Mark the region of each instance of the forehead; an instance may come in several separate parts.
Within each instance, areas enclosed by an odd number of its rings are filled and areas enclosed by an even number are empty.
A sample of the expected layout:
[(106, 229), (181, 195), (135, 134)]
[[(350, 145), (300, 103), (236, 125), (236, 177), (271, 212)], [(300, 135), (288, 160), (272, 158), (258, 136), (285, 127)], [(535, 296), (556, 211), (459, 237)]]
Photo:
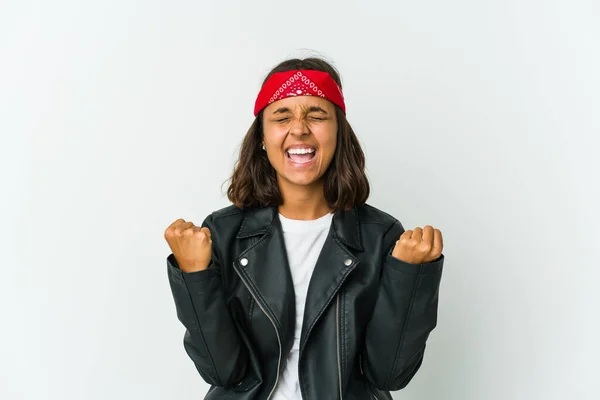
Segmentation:
[(292, 96), (273, 102), (265, 108), (265, 113), (271, 113), (282, 108), (287, 108), (292, 111), (299, 110), (305, 110), (311, 107), (319, 107), (328, 112), (334, 113), (334, 105), (329, 100), (316, 96), (308, 96), (304, 95), (302, 96)]

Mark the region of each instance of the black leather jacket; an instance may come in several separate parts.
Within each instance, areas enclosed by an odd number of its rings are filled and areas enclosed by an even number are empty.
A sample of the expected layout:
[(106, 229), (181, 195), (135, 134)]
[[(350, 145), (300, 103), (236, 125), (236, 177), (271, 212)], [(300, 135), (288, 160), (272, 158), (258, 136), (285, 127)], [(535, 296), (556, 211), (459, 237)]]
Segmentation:
[[(410, 264), (391, 256), (392, 249), (404, 230), (400, 221), (368, 204), (334, 214), (332, 225), (314, 270), (308, 290), (299, 351), (299, 376), (302, 398), (306, 400), (355, 399), (392, 399), (389, 391), (403, 389), (421, 366), (427, 338), (436, 325), (438, 297), (444, 255), (427, 264)], [(210, 228), (213, 244), (213, 256), (209, 269), (185, 274), (179, 268), (172, 253), (167, 257), (168, 275), (179, 319), (185, 327), (184, 348), (204, 380), (212, 385), (204, 399), (265, 400), (270, 398), (293, 342), (295, 325), (295, 297), (277, 208), (273, 206), (243, 210), (230, 206), (210, 214), (201, 225)]]

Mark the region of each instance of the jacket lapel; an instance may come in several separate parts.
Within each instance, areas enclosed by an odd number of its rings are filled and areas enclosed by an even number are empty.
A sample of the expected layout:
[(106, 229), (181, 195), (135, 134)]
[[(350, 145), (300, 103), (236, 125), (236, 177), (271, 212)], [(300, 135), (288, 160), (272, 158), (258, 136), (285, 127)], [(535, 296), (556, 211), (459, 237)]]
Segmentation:
[(331, 228), (317, 261), (310, 281), (307, 295), (301, 335), (300, 352), (300, 357), (312, 330), (325, 309), (339, 290), (345, 279), (360, 261), (350, 252), (349, 247), (359, 251), (363, 250), (360, 235), (360, 228), (358, 214), (356, 207), (348, 211), (339, 211), (334, 214)]
[(237, 235), (237, 239), (250, 239), (250, 245), (242, 251), (235, 260), (236, 268), (249, 285), (248, 289), (252, 291), (256, 298), (270, 315), (281, 337), (284, 354), (291, 348), (294, 335), (295, 321), (295, 294), (287, 257), (283, 235), (276, 207), (271, 206), (247, 210), (243, 222)]

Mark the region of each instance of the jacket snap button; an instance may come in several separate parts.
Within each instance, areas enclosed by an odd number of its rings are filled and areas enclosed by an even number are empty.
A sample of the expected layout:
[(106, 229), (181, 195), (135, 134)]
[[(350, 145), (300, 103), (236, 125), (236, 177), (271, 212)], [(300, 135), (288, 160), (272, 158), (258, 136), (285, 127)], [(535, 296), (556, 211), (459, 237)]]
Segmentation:
[(248, 264), (248, 260), (247, 258), (243, 258), (240, 260), (240, 264), (243, 266), (246, 266)]
[(350, 266), (352, 264), (352, 260), (350, 259), (346, 259), (344, 262), (344, 263), (346, 266)]

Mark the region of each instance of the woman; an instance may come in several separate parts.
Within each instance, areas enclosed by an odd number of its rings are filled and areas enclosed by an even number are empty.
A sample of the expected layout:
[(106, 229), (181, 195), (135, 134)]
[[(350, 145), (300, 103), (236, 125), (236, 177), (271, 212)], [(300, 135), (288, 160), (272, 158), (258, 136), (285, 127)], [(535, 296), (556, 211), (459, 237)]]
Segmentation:
[(422, 364), (426, 340), (436, 325), (438, 292), (443, 264), (441, 231), (430, 226), (405, 231), (398, 220), (366, 203), (370, 188), (364, 170), (364, 154), (347, 119), (339, 74), (324, 60), (311, 58), (286, 60), (269, 72), (257, 97), (254, 110), (256, 118), (245, 137), (227, 194), (233, 205), (209, 214), (200, 227), (178, 218), (164, 232), (172, 253), (167, 257), (168, 275), (179, 319), (186, 328), (184, 347), (203, 379), (212, 386), (205, 399), (325, 399), (392, 399), (389, 392), (406, 386)]

